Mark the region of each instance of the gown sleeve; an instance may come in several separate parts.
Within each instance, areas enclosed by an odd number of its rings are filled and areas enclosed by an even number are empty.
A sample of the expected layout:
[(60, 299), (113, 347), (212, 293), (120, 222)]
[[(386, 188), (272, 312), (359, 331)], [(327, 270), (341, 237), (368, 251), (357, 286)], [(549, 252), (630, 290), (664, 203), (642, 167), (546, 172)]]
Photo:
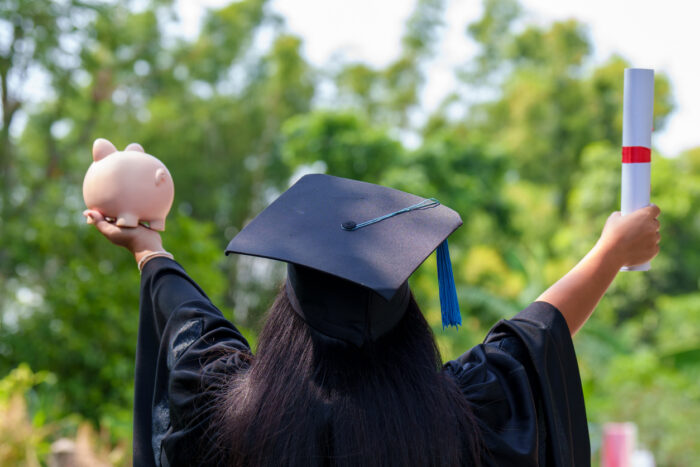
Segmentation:
[(509, 320), (502, 320), (493, 327), (483, 343), (473, 348), (457, 359), (446, 364), (444, 370), (453, 376), (472, 408), (481, 432), (483, 465), (494, 466), (516, 465), (520, 467), (531, 466), (590, 466), (590, 446), (584, 402), (577, 362), (569, 330), (564, 318), (555, 307), (545, 302), (535, 302)]
[(133, 455), (134, 466), (165, 467), (180, 465), (198, 465), (211, 453), (206, 440), (213, 438), (208, 424), (215, 412), (213, 405), (218, 391), (222, 389), (227, 376), (247, 368), (251, 355), (248, 343), (238, 330), (228, 321), (178, 263), (170, 259), (159, 257), (147, 262), (142, 271), (139, 325), (135, 371), (134, 424)]

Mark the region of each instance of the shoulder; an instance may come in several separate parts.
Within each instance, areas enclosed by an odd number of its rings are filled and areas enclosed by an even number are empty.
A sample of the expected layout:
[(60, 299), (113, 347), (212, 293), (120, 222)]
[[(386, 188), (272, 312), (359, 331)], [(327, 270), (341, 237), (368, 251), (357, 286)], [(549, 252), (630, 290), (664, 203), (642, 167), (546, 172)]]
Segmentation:
[(510, 319), (500, 321), (490, 330), (483, 343), (474, 347), (456, 359), (445, 364), (444, 371), (453, 378), (462, 393), (473, 409), (488, 448), (496, 453), (499, 460), (495, 465), (511, 464), (516, 461), (524, 465), (536, 465), (541, 455), (543, 440), (547, 439), (547, 455), (560, 460), (562, 465), (585, 465), (590, 456), (586, 416), (580, 377), (572, 340), (565, 319), (555, 307), (545, 302), (535, 302)]

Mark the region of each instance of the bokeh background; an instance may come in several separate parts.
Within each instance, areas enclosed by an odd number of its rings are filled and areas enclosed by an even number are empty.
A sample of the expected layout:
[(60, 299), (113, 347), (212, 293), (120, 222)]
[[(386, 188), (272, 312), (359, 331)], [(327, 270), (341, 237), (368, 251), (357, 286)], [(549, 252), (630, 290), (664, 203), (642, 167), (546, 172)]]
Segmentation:
[[(54, 440), (71, 438), (88, 465), (130, 465), (134, 357), (137, 327), (139, 276), (132, 258), (84, 224), (81, 186), (94, 138), (107, 137), (121, 147), (135, 140), (167, 164), (176, 183), (176, 199), (163, 237), (165, 245), (254, 344), (265, 312), (283, 276), (283, 267), (268, 261), (223, 256), (224, 245), (248, 221), (303, 173), (321, 172), (383, 184), (437, 199), (458, 211), (466, 222), (449, 240), (464, 322), (459, 331), (441, 329), (434, 258), (427, 260), (410, 281), (434, 330), (445, 359), (452, 359), (479, 342), (496, 321), (513, 315), (574, 265), (595, 242), (607, 215), (619, 207), (623, 69), (634, 64), (622, 55), (598, 53), (586, 23), (580, 20), (535, 21), (516, 0), (485, 0), (471, 17), (463, 17), (458, 40), (475, 51), (454, 65), (436, 97), (426, 97), (435, 57), (440, 56), (450, 3), (445, 0), (412, 0), (399, 30), (384, 39), (397, 44), (394, 57), (379, 65), (340, 51), (321, 63), (308, 57), (306, 44), (330, 40), (293, 33), (282, 13), (264, 0), (221, 1), (206, 10), (185, 1), (1, 0), (0, 5), (0, 82), (2, 123), (0, 134), (0, 465), (45, 465)], [(635, 422), (639, 440), (661, 466), (700, 466), (700, 298), (698, 276), (700, 261), (700, 146), (671, 153), (653, 152), (652, 198), (662, 209), (662, 250), (649, 273), (621, 273), (575, 342), (586, 400), (594, 458), (598, 463), (602, 425), (610, 420)], [(672, 81), (663, 66), (657, 68), (654, 127), (660, 135), (677, 105)], [(184, 29), (194, 11), (202, 11), (201, 27)], [(363, 35), (363, 22), (355, 23), (357, 34)]]

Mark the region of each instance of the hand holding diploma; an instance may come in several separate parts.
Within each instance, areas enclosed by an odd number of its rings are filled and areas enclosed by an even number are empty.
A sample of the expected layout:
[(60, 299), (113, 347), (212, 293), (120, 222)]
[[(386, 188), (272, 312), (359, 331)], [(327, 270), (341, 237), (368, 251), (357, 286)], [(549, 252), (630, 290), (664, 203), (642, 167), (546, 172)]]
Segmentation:
[(658, 254), (660, 237), (659, 229), (660, 225), (658, 218), (660, 210), (656, 205), (652, 204), (624, 216), (619, 211), (610, 215), (604, 227), (597, 246), (609, 252), (613, 262), (619, 263), (619, 267), (633, 268), (646, 263)]
[[(651, 138), (653, 123), (654, 71), (649, 69), (627, 68), (624, 74), (623, 120), (622, 143), (621, 210), (623, 217), (650, 204), (651, 150)], [(650, 263), (644, 263), (633, 266), (625, 266), (623, 270), (645, 271), (650, 269)]]
[(547, 302), (558, 308), (566, 320), (572, 336), (580, 329), (591, 314), (619, 271), (624, 267), (632, 268), (640, 264), (646, 263), (658, 254), (660, 237), (658, 217), (661, 209), (652, 204), (624, 216), (619, 212), (612, 213), (608, 218), (598, 241), (588, 254), (570, 271), (541, 295), (537, 300)]

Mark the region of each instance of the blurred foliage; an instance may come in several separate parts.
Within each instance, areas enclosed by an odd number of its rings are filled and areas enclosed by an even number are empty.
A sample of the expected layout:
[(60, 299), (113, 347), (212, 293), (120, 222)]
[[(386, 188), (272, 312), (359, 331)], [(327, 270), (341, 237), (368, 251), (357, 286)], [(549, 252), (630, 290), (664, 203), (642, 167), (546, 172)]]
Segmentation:
[[(224, 245), (239, 229), (301, 174), (314, 170), (384, 184), (440, 200), (460, 212), (465, 224), (449, 239), (464, 322), (459, 332), (441, 329), (433, 257), (411, 279), (412, 287), (434, 329), (444, 358), (452, 358), (479, 342), (493, 323), (514, 314), (575, 264), (595, 242), (606, 217), (619, 206), (623, 69), (630, 64), (617, 55), (595, 64), (585, 25), (573, 19), (545, 25), (528, 24), (516, 0), (484, 0), (483, 16), (467, 27), (465, 40), (475, 41), (480, 52), (458, 69), (461, 85), (429, 116), (420, 106), (427, 62), (438, 48), (445, 1), (419, 0), (407, 22), (398, 58), (384, 67), (341, 61), (319, 70), (305, 61), (302, 40), (290, 33), (264, 0), (241, 0), (207, 12), (198, 36), (190, 40), (179, 35), (173, 3), (167, 0), (112, 2), (92, 0), (49, 2), (2, 0), (0, 4), (0, 84), (2, 120), (0, 131), (0, 339), (0, 465), (45, 462), (51, 440), (63, 435), (85, 440), (98, 462), (125, 463), (131, 431), (134, 356), (137, 330), (138, 276), (132, 259), (83, 224), (81, 186), (94, 138), (107, 137), (121, 147), (134, 140), (168, 164), (178, 189), (163, 242), (252, 342), (284, 270), (268, 261), (222, 256)], [(634, 421), (639, 427), (639, 438), (662, 466), (689, 466), (700, 457), (698, 442), (700, 351), (698, 272), (700, 265), (700, 154), (699, 148), (677, 155), (654, 154), (652, 199), (662, 207), (662, 251), (648, 274), (621, 273), (576, 341), (592, 433), (607, 421)], [(673, 108), (671, 85), (664, 73), (656, 73), (654, 127), (661, 130)], [(85, 419), (100, 429), (97, 435), (81, 424)]]
[[(46, 401), (39, 390), (41, 386), (55, 384), (55, 376), (47, 372), (33, 372), (24, 362), (0, 380), (0, 466), (24, 466), (31, 467), (43, 465), (50, 456), (55, 462), (61, 459), (63, 463), (52, 465), (69, 465), (77, 467), (90, 467), (123, 466), (131, 465), (131, 440), (124, 435), (116, 444), (105, 426), (98, 434), (88, 422), (80, 422), (80, 417), (68, 417), (56, 422), (47, 422), (46, 413)], [(76, 439), (64, 437), (67, 432)], [(54, 438), (58, 438), (57, 442), (51, 443)]]
[(32, 421), (29, 416), (25, 395), (35, 386), (42, 383), (52, 381), (51, 375), (45, 372), (35, 373), (25, 364), (21, 364), (0, 380), (0, 465), (16, 465), (39, 466), (39, 457), (45, 457), (49, 449), (49, 444), (46, 439), (48, 431), (40, 410), (34, 410), (35, 414)]

